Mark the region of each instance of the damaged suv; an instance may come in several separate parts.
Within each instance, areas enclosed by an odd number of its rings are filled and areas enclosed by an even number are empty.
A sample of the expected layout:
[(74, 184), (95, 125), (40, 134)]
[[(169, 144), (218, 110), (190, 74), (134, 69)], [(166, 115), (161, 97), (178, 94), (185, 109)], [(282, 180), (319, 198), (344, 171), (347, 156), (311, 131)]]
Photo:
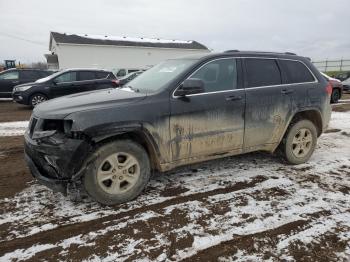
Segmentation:
[(153, 67), (120, 89), (108, 89), (67, 96), (43, 103), (35, 108), (25, 135), (25, 156), (33, 176), (41, 183), (46, 185), (54, 190), (66, 193), (68, 188), (83, 189), (95, 200), (104, 204), (111, 205), (128, 201), (139, 195), (146, 186), (152, 172), (163, 172), (179, 166), (229, 156), (256, 151), (282, 151), (288, 163), (297, 164), (306, 162), (313, 153), (318, 138), (328, 125), (331, 113), (330, 98), (332, 88), (308, 59), (289, 53), (273, 53), (228, 51), (223, 53), (197, 56), (168, 60)]

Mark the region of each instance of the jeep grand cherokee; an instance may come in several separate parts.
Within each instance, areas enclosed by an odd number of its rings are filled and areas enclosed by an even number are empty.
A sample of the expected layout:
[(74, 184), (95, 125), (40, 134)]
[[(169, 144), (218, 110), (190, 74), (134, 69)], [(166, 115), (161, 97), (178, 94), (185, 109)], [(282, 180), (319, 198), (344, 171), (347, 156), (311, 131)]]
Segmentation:
[(68, 186), (85, 189), (92, 198), (101, 203), (110, 205), (129, 201), (139, 195), (146, 186), (152, 172), (163, 172), (183, 165), (260, 150), (272, 152), (279, 148), (289, 163), (298, 164), (306, 162), (313, 153), (318, 138), (325, 129), (330, 119), (330, 95), (333, 89), (308, 59), (292, 54), (229, 51), (224, 53), (190, 57), (165, 61), (150, 69), (121, 89), (108, 89), (63, 97), (41, 104), (35, 108), (25, 138), (25, 156), (33, 175), (42, 183), (55, 190), (65, 193)]

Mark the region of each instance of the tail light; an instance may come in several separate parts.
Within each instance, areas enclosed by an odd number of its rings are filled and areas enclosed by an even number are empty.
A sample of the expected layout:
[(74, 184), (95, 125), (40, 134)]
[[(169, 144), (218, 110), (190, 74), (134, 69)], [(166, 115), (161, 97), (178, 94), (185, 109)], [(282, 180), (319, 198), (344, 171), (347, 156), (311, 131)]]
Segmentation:
[(332, 93), (333, 88), (330, 82), (328, 82), (328, 85), (326, 87), (326, 93), (330, 96)]
[(113, 79), (112, 82), (115, 86), (119, 86), (119, 80), (117, 79)]

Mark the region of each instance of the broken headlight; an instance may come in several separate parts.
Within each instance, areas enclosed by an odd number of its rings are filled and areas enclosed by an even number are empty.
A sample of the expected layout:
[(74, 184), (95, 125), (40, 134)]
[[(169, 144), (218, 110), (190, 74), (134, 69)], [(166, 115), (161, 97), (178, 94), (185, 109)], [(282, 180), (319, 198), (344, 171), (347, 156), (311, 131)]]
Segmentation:
[(67, 120), (47, 119), (42, 119), (37, 125), (34, 129), (32, 136), (33, 139), (38, 139), (46, 137), (49, 137), (57, 133), (66, 134), (66, 135), (70, 136), (72, 125), (72, 120)]

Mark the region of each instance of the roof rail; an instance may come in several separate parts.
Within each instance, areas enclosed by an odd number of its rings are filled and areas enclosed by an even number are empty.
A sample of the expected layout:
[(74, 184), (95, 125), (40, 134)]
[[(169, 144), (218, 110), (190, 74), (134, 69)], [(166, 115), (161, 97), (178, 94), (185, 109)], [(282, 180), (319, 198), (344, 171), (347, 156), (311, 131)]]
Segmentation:
[(234, 50), (227, 50), (223, 52), (225, 53), (238, 52), (240, 51), (236, 49)]
[(285, 54), (290, 55), (296, 55), (296, 53), (290, 52), (285, 52)]

